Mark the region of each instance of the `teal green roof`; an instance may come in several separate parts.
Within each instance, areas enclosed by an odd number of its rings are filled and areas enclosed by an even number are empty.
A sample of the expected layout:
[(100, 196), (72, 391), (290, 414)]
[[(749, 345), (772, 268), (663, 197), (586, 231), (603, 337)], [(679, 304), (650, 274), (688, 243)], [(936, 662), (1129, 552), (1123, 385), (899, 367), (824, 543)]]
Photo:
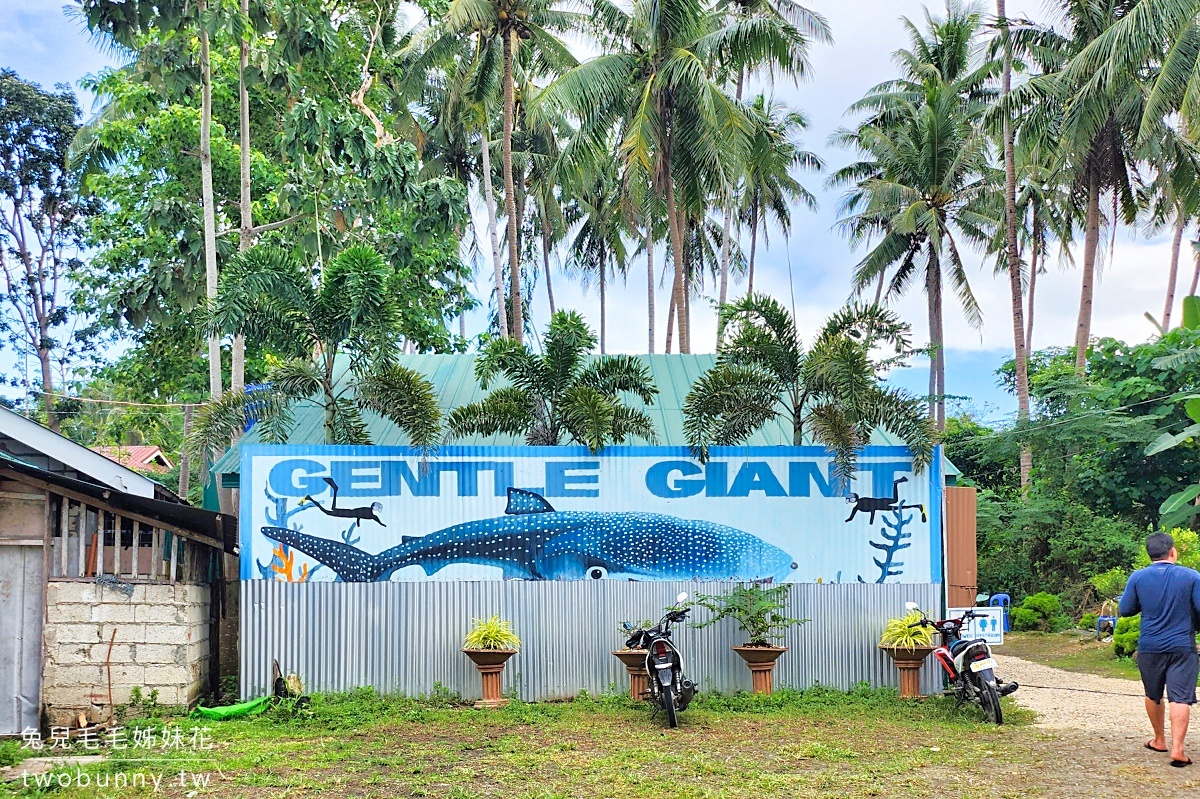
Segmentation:
[[(644, 407), (654, 420), (659, 435), (658, 444), (666, 446), (687, 446), (682, 429), (684, 400), (693, 382), (715, 364), (715, 354), (692, 355), (642, 355), (636, 356), (646, 364), (659, 390), (658, 399), (648, 408), (635, 398), (629, 398), (630, 404)], [(479, 387), (474, 375), (474, 356), (469, 354), (418, 354), (402, 356), (401, 363), (424, 374), (433, 383), (443, 412), (483, 398), (488, 393)], [(295, 411), (296, 425), (287, 444), (324, 444), (322, 408), (308, 403)], [(392, 422), (369, 413), (365, 421), (373, 444), (385, 446), (401, 446), (410, 444), (406, 435)], [(770, 423), (744, 443), (751, 446), (791, 445), (792, 432), (783, 420), (777, 420)], [(241, 443), (258, 443), (257, 433), (253, 429), (214, 464), (213, 471), (219, 475), (239, 473)], [(475, 435), (453, 441), (457, 445), (488, 445), (509, 446), (523, 444), (522, 438), (506, 435), (483, 436)], [(883, 430), (876, 430), (870, 442), (875, 445), (903, 445), (902, 441)], [(639, 438), (624, 443), (635, 445), (648, 443)]]

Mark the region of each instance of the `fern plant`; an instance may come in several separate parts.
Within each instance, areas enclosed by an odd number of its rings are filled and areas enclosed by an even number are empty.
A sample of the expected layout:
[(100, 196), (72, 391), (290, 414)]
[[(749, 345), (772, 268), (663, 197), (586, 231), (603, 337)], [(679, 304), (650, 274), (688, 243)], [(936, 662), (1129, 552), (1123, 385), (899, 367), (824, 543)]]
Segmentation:
[(496, 614), (487, 619), (473, 619), (473, 626), (464, 639), (463, 648), (481, 650), (505, 650), (518, 651), (521, 645), (521, 640), (512, 629), (511, 623), (502, 619)]
[(782, 639), (787, 629), (806, 623), (808, 619), (796, 619), (784, 615), (791, 586), (784, 584), (765, 589), (759, 583), (735, 586), (729, 593), (721, 595), (698, 595), (694, 604), (708, 609), (713, 615), (707, 620), (693, 625), (698, 628), (708, 627), (726, 618), (731, 618), (749, 638), (747, 645), (757, 647), (770, 647), (773, 641)]
[(879, 646), (899, 649), (914, 650), (918, 647), (927, 647), (932, 645), (934, 631), (932, 627), (923, 625), (911, 626), (920, 622), (923, 617), (919, 610), (912, 610), (904, 615), (889, 620), (886, 625), (879, 641)]

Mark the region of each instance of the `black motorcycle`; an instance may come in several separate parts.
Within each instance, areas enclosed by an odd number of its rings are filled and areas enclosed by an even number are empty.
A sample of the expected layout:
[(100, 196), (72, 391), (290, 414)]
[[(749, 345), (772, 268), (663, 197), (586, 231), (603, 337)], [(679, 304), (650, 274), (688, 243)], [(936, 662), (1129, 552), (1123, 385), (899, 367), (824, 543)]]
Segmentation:
[[(628, 648), (646, 650), (645, 666), (650, 697), (656, 708), (664, 711), (670, 727), (678, 727), (678, 713), (686, 709), (696, 694), (697, 685), (684, 677), (680, 653), (671, 640), (671, 625), (685, 621), (690, 609), (677, 607), (689, 598), (685, 592), (677, 597), (676, 607), (667, 611), (657, 625), (649, 629), (635, 630), (625, 643)], [(626, 628), (633, 629), (627, 623)]]

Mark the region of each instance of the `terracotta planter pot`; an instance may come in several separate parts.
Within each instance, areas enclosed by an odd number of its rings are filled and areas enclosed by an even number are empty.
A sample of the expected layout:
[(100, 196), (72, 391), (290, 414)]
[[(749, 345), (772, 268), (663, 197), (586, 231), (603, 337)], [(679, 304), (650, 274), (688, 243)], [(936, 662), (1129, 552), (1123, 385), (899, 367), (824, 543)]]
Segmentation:
[(746, 662), (751, 671), (753, 692), (768, 695), (773, 693), (773, 672), (777, 659), (789, 648), (772, 646), (764, 647), (744, 645), (732, 647), (734, 651)]
[(882, 646), (878, 647), (892, 658), (900, 673), (899, 685), (901, 698), (917, 698), (921, 697), (920, 686), (920, 669), (928, 655), (933, 651), (932, 647), (918, 646), (913, 649)]
[(475, 703), (475, 708), (499, 708), (507, 704), (509, 700), (502, 696), (501, 677), (506, 661), (515, 654), (516, 650), (493, 650), (465, 649), (460, 650), (469, 657), (475, 664), (477, 669), (481, 675), (483, 699)]
[(614, 650), (612, 654), (620, 660), (625, 667), (630, 681), (630, 696), (635, 700), (646, 700), (648, 690), (647, 673), (645, 669), (645, 659), (647, 654), (645, 650), (630, 649)]

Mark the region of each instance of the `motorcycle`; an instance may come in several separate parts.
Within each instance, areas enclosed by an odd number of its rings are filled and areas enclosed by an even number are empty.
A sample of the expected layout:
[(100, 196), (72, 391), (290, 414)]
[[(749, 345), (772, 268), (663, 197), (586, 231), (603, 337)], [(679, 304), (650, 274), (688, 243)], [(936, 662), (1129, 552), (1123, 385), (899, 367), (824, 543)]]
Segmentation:
[[(684, 677), (680, 653), (671, 640), (671, 625), (684, 621), (690, 612), (688, 608), (677, 607), (689, 598), (685, 592), (677, 596), (675, 608), (668, 610), (656, 626), (649, 629), (634, 630), (625, 643), (628, 648), (646, 650), (645, 667), (650, 698), (656, 709), (664, 711), (670, 728), (678, 727), (678, 713), (686, 709), (697, 692), (697, 684)], [(626, 622), (626, 629), (633, 628)]]
[[(960, 618), (933, 621), (921, 610), (922, 620), (909, 626), (931, 626), (942, 636), (942, 645), (934, 649), (933, 654), (947, 675), (950, 685), (946, 692), (956, 698), (956, 708), (971, 700), (980, 706), (989, 722), (1002, 725), (1003, 717), (1000, 698), (1011, 694), (1019, 688), (1018, 682), (1003, 682), (994, 674), (997, 665), (990, 647), (983, 638), (963, 639), (961, 633), (963, 625), (973, 618), (982, 618), (984, 614), (978, 614), (968, 609)], [(916, 603), (910, 602), (905, 604), (908, 610), (920, 610)]]

